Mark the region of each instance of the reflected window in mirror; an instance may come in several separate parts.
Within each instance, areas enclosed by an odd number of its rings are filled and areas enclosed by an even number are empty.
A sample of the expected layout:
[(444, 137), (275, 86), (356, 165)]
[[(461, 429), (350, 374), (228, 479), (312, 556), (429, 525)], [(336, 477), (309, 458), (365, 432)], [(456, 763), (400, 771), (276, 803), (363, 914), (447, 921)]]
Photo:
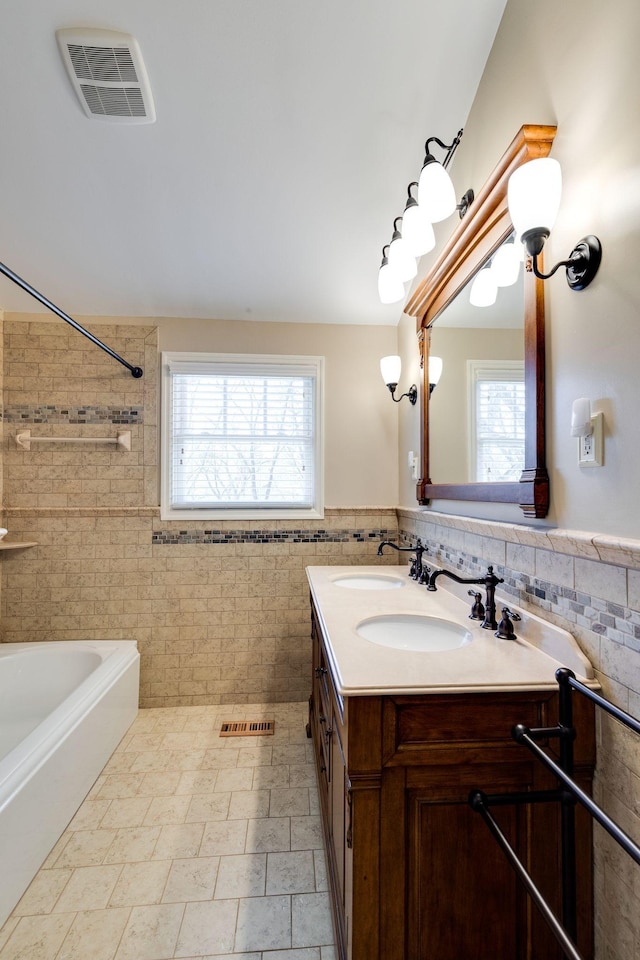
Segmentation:
[(487, 361), (469, 360), (467, 364), (467, 385), (469, 400), (470, 452), (469, 460), (471, 467), (469, 482), (501, 482), (518, 481), (525, 464), (525, 415), (524, 360)]

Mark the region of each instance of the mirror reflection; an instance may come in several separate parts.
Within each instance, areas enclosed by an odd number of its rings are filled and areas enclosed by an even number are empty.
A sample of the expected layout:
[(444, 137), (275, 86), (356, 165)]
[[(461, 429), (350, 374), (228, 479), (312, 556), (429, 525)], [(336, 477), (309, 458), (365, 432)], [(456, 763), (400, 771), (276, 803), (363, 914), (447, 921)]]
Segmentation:
[(524, 267), (519, 257), (521, 245), (508, 238), (434, 321), (430, 328), (429, 356), (442, 358), (442, 373), (429, 398), (429, 462), (432, 483), (506, 482), (519, 480), (525, 463), (524, 310)]

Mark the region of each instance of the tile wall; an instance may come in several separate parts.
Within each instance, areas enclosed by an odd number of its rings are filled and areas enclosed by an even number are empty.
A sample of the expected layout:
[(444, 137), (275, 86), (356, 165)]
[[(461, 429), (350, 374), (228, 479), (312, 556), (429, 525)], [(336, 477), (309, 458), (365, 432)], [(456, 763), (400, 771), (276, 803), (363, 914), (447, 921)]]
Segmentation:
[[(397, 535), (396, 509), (327, 509), (324, 521), (251, 523), (160, 522), (158, 505), (157, 374), (157, 329), (140, 325), (96, 326), (96, 335), (129, 362), (143, 366), (146, 375), (139, 381), (79, 334), (59, 323), (6, 321), (4, 333), (4, 505), (4, 519), (12, 541), (36, 542), (39, 546), (2, 553), (2, 640), (7, 641), (135, 638), (141, 653), (141, 705), (147, 707), (250, 702), (299, 701), (308, 698), (310, 665), (308, 590), (304, 570), (306, 565), (388, 562), (374, 554), (378, 540)], [(28, 428), (33, 436), (113, 437), (123, 429), (132, 431), (132, 450), (94, 445), (33, 444), (29, 452), (16, 447), (15, 435)]]

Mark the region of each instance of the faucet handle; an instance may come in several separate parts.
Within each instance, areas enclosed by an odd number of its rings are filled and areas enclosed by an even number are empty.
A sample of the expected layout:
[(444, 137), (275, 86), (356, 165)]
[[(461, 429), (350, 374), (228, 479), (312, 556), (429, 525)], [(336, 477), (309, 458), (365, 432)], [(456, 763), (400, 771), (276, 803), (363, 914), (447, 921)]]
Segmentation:
[(502, 618), (499, 623), (495, 636), (501, 639), (514, 640), (517, 638), (513, 628), (512, 620), (519, 621), (521, 620), (521, 616), (517, 613), (512, 611), (506, 606), (502, 608)]
[(471, 608), (469, 616), (470, 619), (479, 620), (483, 620), (485, 616), (485, 609), (481, 599), (481, 593), (471, 589), (468, 591), (468, 595), (474, 597), (474, 603)]

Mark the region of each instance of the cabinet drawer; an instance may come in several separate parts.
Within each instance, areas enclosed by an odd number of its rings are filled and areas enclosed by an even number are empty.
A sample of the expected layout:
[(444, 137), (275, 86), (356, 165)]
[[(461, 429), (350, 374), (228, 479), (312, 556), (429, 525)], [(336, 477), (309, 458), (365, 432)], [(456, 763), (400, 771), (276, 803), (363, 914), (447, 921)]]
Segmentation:
[(384, 751), (385, 763), (430, 762), (426, 757), (445, 763), (444, 754), (451, 754), (451, 762), (459, 762), (455, 755), (461, 751), (465, 754), (465, 762), (472, 762), (474, 753), (480, 746), (484, 752), (488, 747), (506, 756), (518, 749), (511, 736), (511, 728), (519, 722), (532, 727), (548, 725), (549, 703), (556, 695), (551, 693), (519, 694), (477, 694), (473, 696), (444, 695), (427, 696), (420, 701), (404, 698), (401, 702), (388, 697), (385, 704), (384, 731)]

